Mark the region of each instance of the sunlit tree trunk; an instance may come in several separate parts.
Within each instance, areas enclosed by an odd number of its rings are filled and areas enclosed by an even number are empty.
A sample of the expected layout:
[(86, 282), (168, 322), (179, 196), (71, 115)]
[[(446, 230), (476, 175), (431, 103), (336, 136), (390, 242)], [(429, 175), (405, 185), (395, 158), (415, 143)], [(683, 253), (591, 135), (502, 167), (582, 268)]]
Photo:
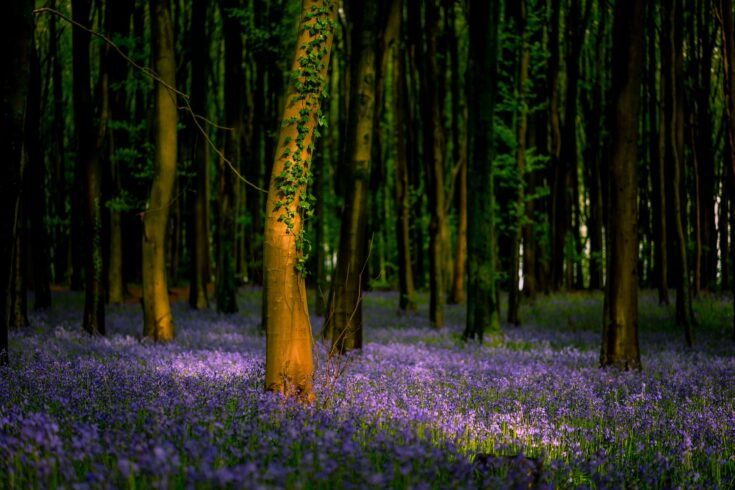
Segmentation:
[(612, 81), (611, 162), (608, 175), (610, 192), (609, 196), (607, 273), (604, 307), (602, 344), (600, 361), (602, 366), (612, 366), (622, 369), (637, 369), (641, 368), (638, 340), (638, 285), (637, 262), (638, 243), (637, 214), (637, 157), (638, 120), (640, 101), (641, 75), (643, 60), (643, 3), (636, 0), (618, 0), (614, 11)]
[(303, 274), (297, 270), (303, 255), (301, 244), (302, 223), (301, 212), (307, 190), (306, 186), (320, 110), (320, 99), (326, 83), (326, 76), (333, 39), (333, 26), (337, 13), (337, 7), (329, 0), (304, 0), (302, 7), (292, 71), (293, 75), (288, 87), (267, 199), (264, 249), (266, 349), (266, 389), (308, 400), (312, 399), (313, 374), (312, 335)]
[(470, 176), (468, 188), (468, 294), (466, 327), (463, 336), (465, 340), (475, 339), (482, 341), (484, 334), (497, 335), (501, 331), (496, 302), (496, 272), (493, 167), (493, 122), (496, 91), (496, 68), (498, 41), (499, 2), (488, 2), (484, 0), (471, 0), (469, 13), (470, 33), (470, 55), (468, 73), (468, 120), (471, 139), (471, 148), (468, 171)]
[(529, 75), (530, 50), (526, 36), (527, 5), (525, 0), (518, 0), (512, 13), (520, 42), (519, 62), (516, 89), (519, 100), (519, 112), (517, 116), (517, 134), (516, 167), (518, 183), (513, 222), (511, 260), (507, 319), (509, 323), (517, 326), (521, 324), (520, 311), (520, 291), (519, 284), (520, 262), (520, 251), (525, 210), (525, 195), (526, 141), (528, 114), (527, 115), (526, 87)]
[[(190, 240), (191, 258), (189, 292), (189, 305), (195, 309), (205, 309), (210, 306), (207, 292), (209, 247), (209, 231), (206, 227), (208, 206), (207, 197), (207, 190), (209, 179), (209, 143), (199, 129), (200, 125), (206, 131), (208, 126), (194, 120), (192, 115), (190, 135), (193, 146), (193, 153), (196, 191), (193, 197), (193, 212), (190, 217)], [(192, 60), (191, 83), (191, 102), (194, 113), (207, 118), (207, 96), (208, 44), (205, 32), (208, 2), (201, 0), (192, 3), (192, 20), (190, 35), (192, 41), (191, 48)]]
[(25, 161), (23, 157), (23, 132), (30, 73), (33, 37), (33, 24), (32, 11), (34, 2), (26, 0), (9, 3), (3, 7), (3, 13), (0, 17), (0, 44), (4, 47), (6, 55), (4, 68), (0, 74), (0, 149), (4, 163), (0, 167), (0, 211), (3, 215), (0, 219), (0, 258), (3, 262), (0, 268), (0, 281), (3, 291), (0, 301), (0, 366), (8, 363), (8, 304), (14, 258), (13, 252), (18, 221), (18, 204), (22, 186)]
[(155, 84), (155, 102), (156, 106), (155, 121), (156, 126), (154, 148), (154, 176), (148, 205), (143, 217), (143, 285), (144, 335), (156, 341), (171, 341), (174, 337), (174, 327), (168, 294), (168, 284), (166, 272), (166, 241), (169, 213), (173, 197), (177, 152), (177, 134), (176, 129), (178, 120), (176, 96), (170, 88), (175, 88), (175, 64), (172, 26), (166, 0), (150, 0), (152, 26), (153, 54), (154, 70), (162, 80)]

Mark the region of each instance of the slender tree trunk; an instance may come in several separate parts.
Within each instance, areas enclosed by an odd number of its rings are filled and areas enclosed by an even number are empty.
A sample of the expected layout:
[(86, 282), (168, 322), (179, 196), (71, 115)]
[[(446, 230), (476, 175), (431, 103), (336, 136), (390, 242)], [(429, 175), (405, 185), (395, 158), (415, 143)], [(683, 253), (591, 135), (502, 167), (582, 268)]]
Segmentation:
[[(731, 0), (719, 0), (717, 7), (717, 13), (721, 28), (725, 77), (725, 121), (727, 129), (725, 150), (726, 154), (725, 162), (729, 164), (728, 171), (730, 179), (729, 185), (731, 190), (730, 196), (731, 218), (731, 233), (735, 238), (735, 208), (732, 197), (735, 192), (735, 35), (733, 31), (735, 27), (733, 19), (733, 6)], [(735, 286), (733, 288), (733, 339), (735, 339)], [(731, 240), (730, 249), (733, 265), (735, 268), (735, 240)]]
[(336, 270), (333, 279), (324, 330), (331, 334), (332, 352), (343, 352), (362, 348), (362, 279), (367, 270), (367, 239), (366, 234), (372, 142), (373, 132), (375, 128), (376, 66), (376, 48), (378, 5), (375, 1), (361, 7), (358, 2), (351, 5), (350, 13), (355, 16), (353, 40), (353, 71), (351, 78), (349, 113), (346, 140), (347, 145), (346, 162), (347, 177), (344, 209), (342, 216)]
[[(245, 82), (242, 70), (242, 35), (239, 20), (225, 15), (224, 25), (225, 47), (225, 65), (227, 69), (227, 76), (225, 82), (225, 117), (227, 125), (233, 129), (226, 134), (225, 153), (230, 165), (220, 159), (219, 203), (216, 293), (217, 297), (217, 312), (222, 313), (234, 313), (238, 311), (237, 298), (237, 284), (234, 261), (235, 255), (236, 211), (239, 200), (237, 192), (238, 186), (237, 178), (230, 164), (239, 171), (239, 164), (242, 159), (242, 146), (244, 131), (244, 100), (243, 95)], [(240, 6), (240, 0), (225, 0), (222, 5), (226, 9)]]
[(562, 286), (564, 265), (564, 242), (567, 230), (565, 219), (568, 208), (563, 202), (566, 191), (564, 187), (561, 157), (562, 141), (559, 94), (560, 50), (559, 44), (560, 16), (561, 7), (560, 0), (551, 0), (550, 7), (548, 83), (549, 91), (549, 100), (550, 150), (551, 188), (549, 222), (551, 227), (550, 282), (549, 286), (554, 290), (558, 290)]
[(468, 289), (467, 322), (463, 336), (465, 340), (476, 339), (481, 342), (485, 333), (495, 336), (499, 334), (500, 324), (497, 312), (494, 202), (492, 151), (494, 107), (496, 92), (496, 68), (498, 40), (499, 3), (482, 0), (471, 0), (469, 14), (470, 26), (470, 53), (468, 73), (468, 115), (469, 129), (472, 140), (468, 171), (472, 177), (469, 182), (468, 193), (469, 212), (468, 235)]
[[(194, 146), (193, 150), (196, 192), (193, 197), (193, 212), (190, 217), (191, 236), (190, 247), (192, 258), (189, 287), (189, 305), (196, 310), (210, 307), (207, 293), (209, 248), (209, 231), (206, 227), (208, 210), (207, 189), (209, 178), (209, 143), (201, 132), (200, 127), (206, 131), (208, 127), (192, 119), (190, 123), (191, 127), (191, 140)], [(192, 3), (191, 47), (192, 63), (191, 86), (192, 109), (198, 115), (207, 117), (207, 85), (206, 76), (208, 68), (208, 48), (205, 25), (208, 2), (201, 0)]]
[(414, 298), (415, 294), (411, 255), (410, 214), (411, 214), (409, 177), (407, 157), (408, 153), (406, 142), (406, 124), (411, 122), (406, 120), (406, 90), (404, 70), (404, 62), (405, 56), (403, 48), (400, 44), (395, 46), (393, 54), (393, 96), (395, 119), (396, 154), (395, 159), (395, 191), (396, 213), (396, 237), (398, 260), (400, 297), (399, 302), (399, 308), (404, 311), (416, 311), (416, 304)]
[[(96, 133), (92, 123), (93, 111), (90, 89), (90, 34), (82, 29), (73, 29), (72, 36), (74, 61), (73, 65), (74, 83), (73, 87), (75, 126), (77, 142), (77, 153), (83, 169), (85, 196), (84, 206), (85, 244), (84, 252), (85, 305), (83, 319), (83, 327), (88, 333), (104, 335), (105, 331), (102, 232), (102, 171), (99, 150), (101, 142), (99, 136), (105, 133), (107, 114), (107, 77), (104, 66), (100, 69), (99, 90), (101, 101), (99, 120), (99, 128)], [(90, 0), (73, 0), (72, 4), (74, 19), (85, 26), (89, 21), (91, 4)]]
[(154, 70), (161, 79), (155, 86), (156, 118), (154, 165), (154, 176), (148, 206), (143, 216), (143, 285), (144, 335), (156, 341), (169, 341), (174, 339), (174, 326), (168, 294), (168, 281), (166, 273), (166, 236), (170, 209), (172, 204), (176, 168), (177, 136), (176, 128), (178, 119), (176, 97), (171, 88), (175, 88), (175, 64), (172, 26), (166, 0), (150, 0), (152, 28)]
[(311, 401), (314, 396), (312, 391), (313, 379), (312, 335), (303, 274), (296, 267), (303, 266), (302, 221), (300, 213), (306, 192), (306, 174), (310, 167), (322, 93), (325, 86), (333, 37), (333, 26), (337, 12), (336, 6), (329, 0), (305, 0), (302, 9), (292, 70), (293, 76), (288, 88), (267, 200), (264, 249), (266, 349), (266, 389)]
[(31, 63), (31, 75), (29, 86), (28, 105), (26, 111), (25, 138), (25, 149), (27, 156), (27, 174), (25, 180), (25, 192), (30, 223), (30, 246), (32, 258), (33, 289), (35, 294), (34, 305), (35, 311), (51, 307), (49, 241), (44, 220), (47, 214), (45, 182), (46, 182), (46, 170), (39, 133), (39, 129), (41, 125), (40, 113), (41, 107), (41, 81), (40, 64), (34, 48)]
[(612, 366), (622, 369), (640, 369), (641, 365), (638, 341), (637, 208), (637, 191), (636, 160), (640, 98), (641, 74), (643, 63), (643, 3), (636, 0), (618, 0), (615, 5), (613, 33), (612, 98), (613, 109), (611, 125), (612, 156), (609, 174), (610, 202), (607, 265), (607, 281), (605, 293), (601, 361), (602, 366)]
[(25, 0), (10, 3), (4, 7), (3, 14), (0, 18), (0, 43), (5, 49), (6, 57), (4, 68), (0, 74), (0, 148), (4, 163), (0, 168), (0, 193), (2, 218), (0, 220), (0, 257), (4, 261), (0, 271), (0, 282), (3, 288), (3, 295), (0, 299), (0, 365), (6, 365), (8, 361), (8, 326), (9, 296), (14, 260), (14, 249), (18, 220), (18, 207), (20, 194), (22, 187), (25, 162), (23, 155), (23, 143), (24, 121), (29, 84), (33, 37), (33, 1)]
[(692, 328), (694, 320), (691, 302), (691, 284), (690, 269), (687, 256), (686, 197), (683, 193), (684, 151), (684, 113), (683, 74), (683, 17), (681, 0), (674, 0), (673, 12), (669, 12), (665, 17), (665, 24), (669, 46), (670, 62), (667, 66), (670, 71), (665, 75), (670, 82), (669, 93), (669, 102), (671, 109), (671, 117), (667, 120), (668, 150), (672, 172), (672, 204), (675, 233), (676, 258), (679, 272), (676, 302), (676, 313), (677, 323), (684, 328), (685, 340), (688, 346), (693, 345)]
[(519, 0), (513, 12), (515, 24), (520, 42), (520, 60), (517, 79), (517, 91), (519, 99), (519, 106), (517, 134), (516, 165), (518, 184), (515, 206), (512, 242), (511, 261), (507, 319), (510, 324), (518, 326), (521, 324), (520, 311), (520, 289), (519, 285), (520, 261), (520, 251), (523, 227), (522, 223), (525, 213), (525, 195), (526, 145), (528, 122), (526, 88), (529, 76), (530, 50), (526, 36), (527, 20), (527, 5), (525, 0)]
[(428, 33), (426, 40), (426, 50), (425, 76), (421, 82), (425, 90), (422, 104), (423, 110), (422, 117), (424, 122), (423, 141), (423, 158), (426, 163), (425, 173), (430, 215), (429, 228), (430, 296), (429, 317), (433, 326), (440, 328), (444, 326), (445, 260), (447, 250), (444, 176), (444, 150), (445, 146), (442, 116), (443, 110), (437, 83), (440, 76), (437, 55), (437, 42), (436, 35), (439, 28), (439, 13), (433, 0), (425, 3), (426, 26)]

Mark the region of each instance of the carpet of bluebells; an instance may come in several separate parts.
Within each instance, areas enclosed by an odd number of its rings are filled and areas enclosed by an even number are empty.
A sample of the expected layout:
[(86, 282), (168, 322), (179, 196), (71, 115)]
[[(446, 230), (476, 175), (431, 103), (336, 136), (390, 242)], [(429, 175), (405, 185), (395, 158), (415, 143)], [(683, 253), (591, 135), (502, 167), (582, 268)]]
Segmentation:
[[(138, 305), (108, 307), (106, 338), (90, 338), (81, 332), (82, 297), (74, 293), (57, 293), (52, 311), (31, 314), (31, 328), (11, 332), (11, 366), (0, 370), (0, 488), (624, 488), (735, 488), (735, 347), (731, 340), (731, 302), (711, 296), (696, 302), (700, 321), (695, 349), (684, 349), (683, 335), (673, 324), (673, 312), (645, 294), (641, 301), (642, 373), (598, 369), (601, 304), (600, 295), (576, 295), (542, 298), (522, 311), (526, 324), (519, 328), (505, 326), (502, 340), (466, 346), (460, 339), (464, 318), (463, 306), (447, 306), (447, 327), (439, 331), (428, 326), (425, 304), (416, 314), (398, 315), (396, 293), (367, 293), (365, 300), (365, 347), (362, 353), (331, 361), (317, 353), (317, 403), (306, 407), (263, 391), (265, 340), (259, 329), (260, 291), (242, 290), (239, 315), (226, 316), (190, 310), (184, 302), (173, 304), (178, 336), (172, 344), (156, 345), (140, 340), (143, 319)], [(323, 320), (313, 317), (315, 330)]]

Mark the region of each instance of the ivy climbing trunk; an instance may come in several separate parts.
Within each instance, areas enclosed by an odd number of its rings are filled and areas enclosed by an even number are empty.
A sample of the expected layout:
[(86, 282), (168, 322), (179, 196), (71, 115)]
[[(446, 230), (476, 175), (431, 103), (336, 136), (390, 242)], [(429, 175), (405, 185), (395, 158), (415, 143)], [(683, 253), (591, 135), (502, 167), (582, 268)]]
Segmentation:
[(331, 0), (303, 0), (291, 78), (288, 87), (267, 199), (264, 247), (266, 351), (266, 370), (265, 389), (309, 401), (313, 399), (313, 373), (312, 336), (304, 278), (304, 242), (301, 212), (309, 207), (307, 191), (317, 126), (321, 120), (320, 102), (325, 88), (337, 9)]
[(149, 337), (156, 341), (169, 341), (174, 339), (174, 326), (168, 294), (168, 284), (166, 270), (166, 240), (170, 207), (172, 202), (176, 169), (177, 147), (177, 124), (178, 120), (175, 87), (175, 62), (173, 40), (173, 33), (167, 0), (150, 0), (151, 21), (153, 48), (153, 68), (160, 78), (155, 85), (155, 94), (154, 175), (148, 205), (143, 216), (143, 284), (144, 336)]
[(468, 78), (468, 119), (471, 142), (468, 172), (473, 177), (469, 180), (468, 193), (468, 278), (467, 319), (463, 336), (465, 340), (476, 339), (482, 343), (484, 334), (499, 335), (500, 324), (497, 306), (496, 273), (493, 159), (493, 124), (495, 99), (497, 90), (496, 69), (498, 38), (499, 2), (488, 2), (484, 0), (471, 0), (469, 9), (470, 37)]
[(29, 0), (9, 2), (3, 9), (3, 14), (0, 18), (0, 44), (6, 49), (5, 53), (4, 68), (0, 74), (0, 153), (4, 161), (0, 168), (0, 214), (0, 258), (3, 262), (0, 268), (0, 280), (3, 295), (0, 299), (0, 365), (6, 365), (8, 361), (8, 305), (14, 257), (14, 244), (18, 223), (17, 216), (25, 162), (23, 156), (23, 143), (24, 121), (29, 82), (33, 39), (33, 20), (32, 11), (34, 2)]
[(643, 3), (636, 0), (618, 0), (615, 6), (613, 25), (612, 101), (613, 107), (611, 125), (611, 162), (608, 175), (609, 183), (608, 244), (606, 258), (607, 269), (603, 319), (603, 330), (600, 362), (602, 366), (612, 366), (622, 369), (637, 369), (641, 367), (638, 339), (638, 283), (637, 264), (638, 242), (637, 205), (637, 157), (638, 118), (640, 105), (641, 74), (643, 61)]
[(347, 127), (345, 160), (346, 184), (336, 268), (333, 278), (324, 329), (331, 334), (332, 352), (342, 352), (362, 348), (362, 280), (367, 271), (367, 240), (366, 236), (372, 143), (374, 133), (376, 106), (376, 51), (378, 2), (368, 2), (363, 6), (361, 1), (351, 3), (350, 14), (354, 16), (353, 55), (348, 122)]

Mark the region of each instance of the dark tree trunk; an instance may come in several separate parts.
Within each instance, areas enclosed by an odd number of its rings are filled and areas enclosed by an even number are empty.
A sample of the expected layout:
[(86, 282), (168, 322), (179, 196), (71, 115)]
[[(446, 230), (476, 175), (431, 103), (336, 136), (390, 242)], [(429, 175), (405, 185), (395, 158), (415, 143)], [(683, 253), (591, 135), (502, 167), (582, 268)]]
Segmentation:
[[(193, 211), (190, 216), (190, 237), (191, 263), (189, 289), (189, 305), (195, 309), (205, 309), (210, 306), (207, 293), (209, 250), (209, 231), (207, 227), (208, 210), (207, 193), (209, 178), (209, 143), (202, 131), (208, 131), (208, 127), (192, 117), (190, 121), (190, 140), (193, 145), (193, 161), (196, 191), (192, 199)], [(207, 118), (207, 85), (206, 76), (208, 68), (208, 44), (205, 30), (208, 2), (201, 0), (192, 3), (191, 46), (192, 63), (191, 86), (191, 102), (194, 113)]]
[(637, 263), (638, 240), (637, 219), (637, 193), (636, 160), (640, 98), (641, 74), (643, 63), (643, 3), (636, 0), (618, 0), (615, 5), (613, 33), (612, 100), (613, 108), (611, 126), (612, 157), (609, 174), (610, 202), (607, 265), (607, 281), (605, 294), (601, 359), (601, 366), (612, 366), (622, 369), (637, 369), (641, 367), (638, 339), (638, 286)]
[(24, 159), (22, 154), (23, 144), (24, 121), (29, 84), (33, 38), (33, 1), (13, 1), (4, 6), (3, 14), (0, 18), (0, 43), (4, 48), (7, 56), (0, 78), (0, 149), (4, 163), (0, 168), (0, 193), (2, 216), (0, 220), (0, 258), (4, 261), (0, 270), (0, 283), (3, 289), (3, 295), (0, 299), (0, 365), (8, 364), (8, 327), (9, 297), (14, 259), (14, 249), (18, 220), (18, 208), (20, 193), (23, 187)]
[(550, 136), (550, 180), (551, 190), (549, 216), (551, 246), (550, 263), (550, 287), (555, 290), (559, 289), (563, 283), (565, 238), (568, 230), (567, 218), (568, 214), (568, 206), (563, 206), (567, 191), (564, 187), (561, 157), (562, 139), (560, 115), (559, 88), (560, 54), (559, 40), (561, 1), (557, 0), (551, 0), (550, 9), (549, 44), (548, 85), (549, 95), (548, 99)]
[[(15, 238), (15, 248), (13, 268), (10, 292), (9, 290), (10, 297), (9, 328), (23, 328), (29, 326), (27, 310), (27, 287), (28, 257), (28, 232), (26, 215), (27, 201), (27, 194), (23, 193), (20, 198), (18, 209), (18, 221)], [(25, 180), (29, 178), (26, 170)], [(27, 154), (25, 157), (27, 163)]]
[[(220, 160), (219, 209), (217, 277), (216, 281), (217, 299), (217, 311), (221, 313), (234, 313), (238, 311), (237, 298), (237, 284), (234, 261), (235, 253), (236, 212), (238, 200), (236, 176), (230, 165), (237, 166), (241, 160), (244, 129), (244, 112), (243, 87), (245, 82), (242, 70), (242, 35), (239, 20), (225, 15), (224, 26), (225, 48), (225, 117), (227, 124), (232, 130), (227, 133), (225, 145), (225, 155), (230, 164)], [(223, 0), (222, 5), (224, 9), (240, 7), (241, 0)]]
[(51, 307), (49, 241), (44, 220), (46, 216), (46, 193), (45, 189), (46, 173), (46, 168), (42, 152), (43, 147), (39, 137), (41, 101), (41, 77), (39, 60), (34, 48), (31, 63), (31, 70), (25, 128), (25, 134), (27, 161), (27, 167), (25, 181), (26, 209), (28, 213), (30, 224), (30, 247), (32, 259), (33, 288), (35, 297), (34, 302), (34, 309), (39, 310)]
[(471, 138), (471, 152), (468, 171), (472, 177), (469, 182), (468, 195), (469, 220), (468, 227), (468, 289), (467, 322), (463, 336), (465, 340), (476, 339), (481, 342), (485, 333), (495, 336), (499, 334), (500, 324), (497, 310), (494, 211), (494, 197), (492, 151), (494, 107), (496, 92), (496, 68), (498, 41), (499, 2), (488, 2), (484, 0), (471, 0), (469, 13), (470, 25), (470, 52), (468, 74), (468, 119)]
[[(99, 136), (104, 134), (107, 115), (107, 80), (104, 66), (101, 70), (99, 92), (102, 98), (98, 115), (99, 123), (99, 131), (95, 131), (93, 124), (94, 115), (90, 89), (90, 34), (82, 29), (74, 29), (72, 33), (73, 55), (73, 72), (74, 80), (73, 89), (75, 130), (77, 142), (77, 156), (84, 180), (84, 239), (85, 305), (83, 319), (83, 327), (89, 334), (105, 334), (104, 304), (105, 300), (103, 273), (102, 229), (102, 171), (99, 150), (101, 141)], [(89, 23), (91, 4), (90, 0), (72, 0), (73, 18), (85, 26)], [(75, 249), (83, 248), (76, 245)]]

